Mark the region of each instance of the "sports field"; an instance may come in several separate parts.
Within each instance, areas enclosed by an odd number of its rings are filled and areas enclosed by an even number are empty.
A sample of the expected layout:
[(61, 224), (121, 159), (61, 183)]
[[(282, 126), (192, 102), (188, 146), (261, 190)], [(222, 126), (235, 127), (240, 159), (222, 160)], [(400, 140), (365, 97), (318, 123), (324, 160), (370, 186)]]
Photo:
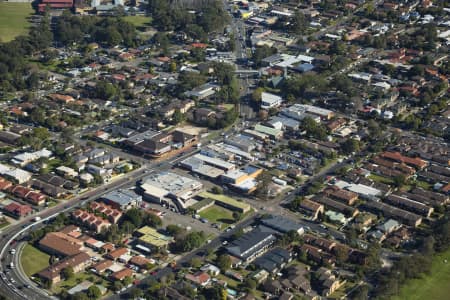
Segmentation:
[(29, 25), (27, 18), (29, 16), (33, 13), (33, 10), (30, 3), (16, 3), (0, 2), (0, 42), (6, 42), (10, 41), (19, 35), (24, 35), (28, 33)]
[(400, 290), (399, 296), (393, 297), (392, 300), (423, 300), (421, 299), (438, 300), (449, 299), (450, 291), (450, 250), (436, 256), (433, 261), (432, 270), (431, 275), (423, 275), (422, 278), (408, 281)]

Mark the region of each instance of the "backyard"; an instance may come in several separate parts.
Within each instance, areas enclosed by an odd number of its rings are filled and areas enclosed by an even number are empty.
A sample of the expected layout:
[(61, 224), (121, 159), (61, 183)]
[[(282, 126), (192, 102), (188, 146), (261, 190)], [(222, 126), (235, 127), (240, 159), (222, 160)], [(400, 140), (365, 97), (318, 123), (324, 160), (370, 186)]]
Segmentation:
[(49, 262), (50, 256), (29, 244), (26, 244), (22, 251), (21, 258), (21, 263), (24, 271), (27, 276), (30, 276), (40, 271), (49, 266)]
[(29, 16), (33, 13), (33, 10), (30, 3), (18, 3), (0, 2), (0, 42), (7, 42), (13, 40), (16, 36), (23, 35), (28, 33), (29, 24), (27, 18)]
[(450, 294), (450, 250), (447, 251), (435, 257), (433, 261), (431, 275), (423, 275), (422, 278), (411, 280), (404, 285), (400, 290), (399, 296), (393, 297), (392, 300), (401, 300), (437, 299), (448, 299), (448, 295)]

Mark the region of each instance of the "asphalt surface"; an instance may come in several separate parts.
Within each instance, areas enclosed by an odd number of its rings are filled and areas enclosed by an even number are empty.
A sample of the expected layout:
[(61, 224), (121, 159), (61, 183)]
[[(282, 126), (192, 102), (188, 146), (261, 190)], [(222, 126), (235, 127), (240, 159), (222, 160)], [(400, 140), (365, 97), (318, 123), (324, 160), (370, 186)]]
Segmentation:
[[(193, 148), (184, 152), (182, 156), (178, 156), (166, 162), (149, 162), (143, 165), (139, 168), (123, 176), (85, 193), (74, 197), (55, 206), (21, 220), (16, 224), (9, 227), (3, 231), (0, 241), (1, 248), (0, 257), (1, 262), (0, 267), (0, 293), (9, 299), (17, 300), (28, 299), (38, 300), (52, 298), (48, 293), (36, 286), (24, 273), (20, 265), (20, 251), (22, 246), (21, 239), (26, 236), (29, 232), (43, 226), (45, 221), (54, 217), (63, 212), (67, 212), (88, 202), (99, 198), (101, 195), (120, 188), (125, 188), (135, 186), (136, 182), (153, 172), (157, 172), (169, 169), (171, 164), (188, 156), (197, 150)], [(42, 217), (40, 221), (35, 222), (31, 221), (37, 216)], [(10, 253), (11, 249), (17, 250), (14, 255)], [(10, 267), (11, 261), (14, 265), (13, 269)]]

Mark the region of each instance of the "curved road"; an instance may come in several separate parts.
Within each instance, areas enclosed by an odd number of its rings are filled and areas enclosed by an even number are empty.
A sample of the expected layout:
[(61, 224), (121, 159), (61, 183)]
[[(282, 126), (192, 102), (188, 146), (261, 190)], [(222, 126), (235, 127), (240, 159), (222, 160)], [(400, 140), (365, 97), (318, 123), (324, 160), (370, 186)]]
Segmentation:
[[(98, 199), (101, 195), (120, 188), (124, 188), (134, 186), (136, 182), (151, 173), (169, 169), (173, 163), (184, 158), (199, 150), (192, 148), (184, 152), (182, 156), (178, 156), (169, 161), (155, 162), (151, 162), (143, 165), (142, 167), (113, 180), (94, 189), (76, 196), (69, 200), (62, 202), (55, 206), (23, 219), (3, 231), (0, 240), (0, 294), (11, 300), (31, 299), (36, 300), (55, 298), (51, 296), (44, 290), (35, 285), (24, 273), (20, 264), (20, 254), (23, 244), (20, 240), (27, 235), (28, 231), (39, 228), (44, 226), (44, 222), (55, 217), (59, 214), (81, 206), (90, 201)], [(32, 222), (36, 216), (42, 217), (40, 221)], [(10, 253), (12, 249), (15, 249), (15, 254)], [(9, 267), (12, 261), (13, 268)]]

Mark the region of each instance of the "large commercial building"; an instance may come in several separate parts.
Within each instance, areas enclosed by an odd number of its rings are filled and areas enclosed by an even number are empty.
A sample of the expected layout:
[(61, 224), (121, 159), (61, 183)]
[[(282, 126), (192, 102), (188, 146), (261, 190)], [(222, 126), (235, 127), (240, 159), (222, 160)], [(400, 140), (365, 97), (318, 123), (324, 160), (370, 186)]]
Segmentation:
[(201, 191), (203, 187), (202, 183), (196, 180), (170, 172), (162, 172), (157, 174), (153, 174), (143, 179), (139, 185), (139, 189), (143, 195), (143, 199), (150, 202), (174, 204), (179, 210), (183, 211), (194, 202), (188, 201)]
[(102, 196), (101, 199), (106, 203), (110, 205), (116, 209), (126, 210), (138, 206), (141, 202), (143, 197), (130, 190), (124, 189), (126, 190), (118, 190), (112, 191)]

